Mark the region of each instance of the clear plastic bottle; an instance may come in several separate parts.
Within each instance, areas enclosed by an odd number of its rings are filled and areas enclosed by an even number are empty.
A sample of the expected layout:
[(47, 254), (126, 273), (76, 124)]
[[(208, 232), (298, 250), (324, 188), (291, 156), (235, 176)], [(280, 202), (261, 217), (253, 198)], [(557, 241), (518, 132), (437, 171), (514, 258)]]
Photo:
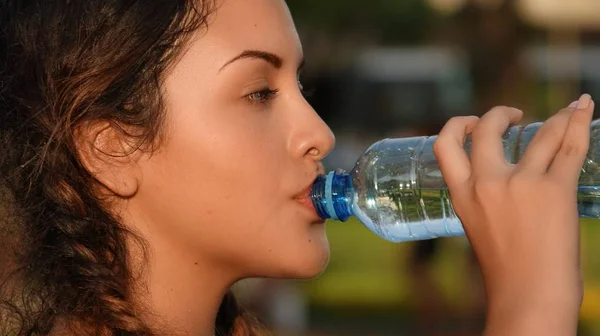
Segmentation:
[[(446, 185), (433, 152), (433, 144), (437, 136), (394, 139), (386, 139), (373, 144), (358, 160), (353, 170), (349, 173), (340, 170), (318, 177), (312, 188), (311, 197), (316, 210), (322, 218), (345, 221), (353, 215), (369, 229), (386, 240), (398, 242), (464, 235), (464, 231), (461, 223), (454, 211)], [(592, 122), (590, 148), (579, 179), (578, 200), (580, 218), (600, 218), (600, 119)], [(506, 131), (503, 137), (504, 151), (507, 162), (517, 163), (524, 153), (528, 145), (542, 124), (541, 122), (525, 126), (513, 126)], [(466, 139), (465, 150), (470, 153), (470, 139)]]

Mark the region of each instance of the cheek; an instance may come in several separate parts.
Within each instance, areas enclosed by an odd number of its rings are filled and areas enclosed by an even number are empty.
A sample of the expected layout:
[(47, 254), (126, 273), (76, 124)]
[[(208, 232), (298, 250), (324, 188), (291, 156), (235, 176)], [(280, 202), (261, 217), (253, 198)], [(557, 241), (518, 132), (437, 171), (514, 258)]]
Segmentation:
[(251, 146), (252, 141), (245, 141), (226, 153), (219, 151), (208, 158), (199, 158), (197, 163), (189, 163), (197, 169), (186, 169), (181, 173), (174, 191), (181, 200), (177, 216), (179, 222), (183, 224), (180, 237), (189, 241), (193, 253), (200, 253), (227, 264), (246, 275), (309, 278), (318, 275), (326, 265), (329, 255), (329, 247), (323, 226), (310, 224), (300, 206), (293, 201), (289, 191), (280, 189), (287, 177), (282, 174), (285, 168), (275, 146), (267, 151), (256, 151), (256, 146)]
[(285, 198), (291, 197), (281, 190), (283, 175), (290, 166), (284, 140), (276, 127), (265, 127), (259, 123), (205, 117), (197, 120), (174, 122), (173, 129), (177, 129), (155, 156), (151, 158), (145, 175), (150, 177), (147, 182), (149, 192), (160, 190), (160, 194), (154, 193), (154, 199), (149, 206), (153, 212), (162, 207), (162, 217), (174, 226), (179, 226), (179, 236), (195, 240), (195, 246), (217, 242), (229, 241), (233, 244), (241, 244), (243, 238), (257, 238), (270, 227), (274, 213), (281, 209)]
[[(310, 225), (303, 211), (292, 199), (293, 190), (299, 183), (293, 174), (294, 162), (286, 147), (286, 132), (283, 123), (256, 115), (234, 114), (215, 108), (221, 114), (197, 115), (192, 113), (179, 115), (171, 123), (171, 134), (165, 143), (144, 167), (144, 193), (146, 200), (143, 211), (159, 221), (159, 231), (173, 243), (183, 247), (190, 252), (235, 265), (239, 269), (261, 276), (312, 277), (318, 274), (326, 264), (329, 253), (327, 240), (322, 225)], [(256, 111), (241, 113), (262, 113)]]

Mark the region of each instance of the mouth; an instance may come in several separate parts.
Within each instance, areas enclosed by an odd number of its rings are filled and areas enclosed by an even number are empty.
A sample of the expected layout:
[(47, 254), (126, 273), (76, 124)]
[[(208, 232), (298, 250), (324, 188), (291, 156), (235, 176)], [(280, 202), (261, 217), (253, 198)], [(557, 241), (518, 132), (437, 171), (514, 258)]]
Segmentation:
[(295, 201), (309, 211), (314, 219), (313, 223), (323, 224), (326, 221), (320, 217), (317, 212), (311, 199), (310, 195), (312, 188), (313, 182), (308, 187), (304, 188), (301, 192), (297, 194), (294, 198)]

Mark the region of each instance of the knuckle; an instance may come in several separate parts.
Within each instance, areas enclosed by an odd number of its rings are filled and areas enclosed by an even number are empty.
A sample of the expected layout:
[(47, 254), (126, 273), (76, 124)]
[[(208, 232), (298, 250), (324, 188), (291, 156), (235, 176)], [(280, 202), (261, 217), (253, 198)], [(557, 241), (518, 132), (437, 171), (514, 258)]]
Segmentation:
[(495, 199), (497, 194), (502, 191), (501, 183), (498, 181), (490, 179), (483, 180), (476, 180), (473, 184), (473, 194), (477, 200), (486, 200)]
[(444, 128), (454, 130), (458, 131), (458, 130), (462, 131), (466, 128), (464, 127), (479, 119), (477, 116), (457, 116), (450, 118), (446, 123)]
[(561, 155), (565, 156), (566, 157), (577, 157), (581, 155), (585, 152), (583, 146), (573, 141), (564, 141), (562, 145), (560, 151)]
[(511, 107), (503, 105), (497, 105), (499, 106), (494, 106), (490, 111), (490, 113), (505, 113), (512, 109)]
[(512, 107), (501, 105), (500, 106), (496, 106), (491, 109), (490, 110), (486, 115), (511, 115), (515, 113), (519, 113), (523, 112), (520, 109)]
[(461, 116), (455, 116), (457, 117), (453, 117), (447, 122), (447, 126), (449, 127), (456, 128), (461, 126), (465, 124), (465, 117)]
[(467, 116), (460, 116), (455, 118), (460, 118), (460, 120), (465, 122), (466, 123), (474, 122), (475, 121), (479, 120), (479, 118), (478, 116), (471, 115)]
[(481, 138), (485, 137), (490, 134), (489, 130), (487, 129), (485, 124), (479, 124), (473, 129), (472, 133), (472, 137), (475, 138)]
[(535, 184), (537, 180), (532, 176), (526, 176), (522, 174), (518, 174), (513, 176), (509, 179), (507, 184), (508, 188), (512, 193), (517, 194), (523, 194), (524, 191), (535, 189)]
[(558, 140), (562, 139), (564, 137), (566, 128), (566, 123), (560, 124), (559, 122), (555, 121), (552, 122), (548, 121), (546, 125), (542, 126), (542, 128), (541, 128), (536, 136), (541, 137), (541, 136), (548, 137), (551, 139)]

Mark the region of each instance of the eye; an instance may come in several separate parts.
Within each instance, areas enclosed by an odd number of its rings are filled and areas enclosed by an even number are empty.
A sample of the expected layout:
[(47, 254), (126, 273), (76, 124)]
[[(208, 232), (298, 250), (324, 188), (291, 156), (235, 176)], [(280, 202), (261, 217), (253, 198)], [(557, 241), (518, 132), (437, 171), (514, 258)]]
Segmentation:
[(262, 90), (254, 92), (246, 96), (247, 99), (252, 103), (256, 103), (263, 104), (267, 103), (273, 99), (277, 94), (280, 91), (277, 89), (273, 89), (267, 88)]

